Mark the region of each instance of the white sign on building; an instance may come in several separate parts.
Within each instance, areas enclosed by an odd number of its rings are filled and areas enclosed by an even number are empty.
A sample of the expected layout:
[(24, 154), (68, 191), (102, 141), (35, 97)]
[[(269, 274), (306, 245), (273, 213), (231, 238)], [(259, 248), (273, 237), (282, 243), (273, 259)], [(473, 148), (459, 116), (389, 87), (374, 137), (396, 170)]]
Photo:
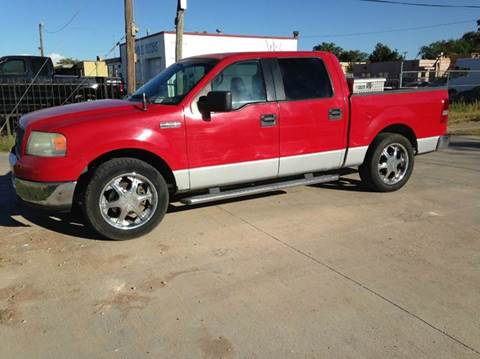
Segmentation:
[[(184, 33), (183, 57), (189, 57), (215, 53), (243, 52), (254, 51), (297, 51), (298, 45), (298, 39), (294, 37), (245, 36), (241, 35), (214, 34), (206, 33)], [(160, 32), (148, 36), (136, 39), (136, 77), (137, 85), (141, 85), (155, 76), (161, 71), (175, 62), (175, 41), (176, 37), (175, 32)], [(126, 53), (125, 44), (121, 44), (120, 48), (120, 52), (122, 64), (126, 64)], [(123, 78), (126, 78), (126, 66), (122, 66)]]

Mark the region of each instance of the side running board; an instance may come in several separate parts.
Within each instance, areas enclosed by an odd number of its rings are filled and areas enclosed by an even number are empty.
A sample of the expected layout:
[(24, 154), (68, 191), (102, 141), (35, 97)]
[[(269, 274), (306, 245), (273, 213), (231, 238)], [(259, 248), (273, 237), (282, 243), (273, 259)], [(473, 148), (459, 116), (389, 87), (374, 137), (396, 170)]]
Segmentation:
[(209, 202), (225, 200), (234, 198), (254, 195), (269, 192), (275, 191), (298, 186), (302, 186), (337, 181), (340, 177), (340, 175), (334, 174), (315, 176), (312, 174), (307, 174), (304, 178), (272, 183), (263, 185), (254, 186), (222, 191), (218, 189), (210, 189), (210, 193), (182, 198), (180, 202), (187, 205), (192, 205), (201, 204)]

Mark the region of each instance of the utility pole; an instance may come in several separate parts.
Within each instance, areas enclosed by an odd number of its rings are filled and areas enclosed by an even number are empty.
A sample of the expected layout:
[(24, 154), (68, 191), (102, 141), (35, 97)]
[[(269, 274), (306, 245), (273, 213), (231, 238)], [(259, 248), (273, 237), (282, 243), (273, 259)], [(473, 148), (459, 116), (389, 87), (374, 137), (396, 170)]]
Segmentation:
[(176, 30), (176, 46), (175, 57), (176, 61), (182, 60), (183, 54), (183, 43), (184, 21), (184, 13), (187, 7), (187, 0), (178, 0), (177, 6), (177, 10), (175, 22)]
[(135, 90), (136, 86), (135, 71), (135, 27), (133, 21), (133, 0), (124, 0), (125, 20), (126, 55), (127, 65), (127, 90), (128, 94), (132, 94)]
[(40, 24), (39, 22), (39, 46), (40, 54), (43, 58), (44, 57), (44, 53), (43, 36), (43, 29), (44, 25), (42, 21)]

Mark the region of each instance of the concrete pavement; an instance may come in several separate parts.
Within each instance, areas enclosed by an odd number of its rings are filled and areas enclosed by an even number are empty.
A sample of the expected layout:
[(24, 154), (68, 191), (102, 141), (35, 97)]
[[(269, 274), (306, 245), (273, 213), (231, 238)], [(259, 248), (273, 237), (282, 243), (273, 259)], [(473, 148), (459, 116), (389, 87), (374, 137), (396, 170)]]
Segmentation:
[(397, 358), (480, 358), (480, 139), (457, 137), (448, 151), (417, 157), (415, 171), (408, 185), (399, 192), (387, 194), (373, 193), (363, 190), (355, 174), (338, 183), (296, 188), (266, 196), (198, 207), (172, 207), (161, 225), (151, 234), (141, 239), (123, 242), (99, 241), (78, 221), (67, 216), (49, 217), (18, 207), (9, 186), (6, 156), (0, 154), (0, 357), (37, 358), (67, 357), (88, 358)]

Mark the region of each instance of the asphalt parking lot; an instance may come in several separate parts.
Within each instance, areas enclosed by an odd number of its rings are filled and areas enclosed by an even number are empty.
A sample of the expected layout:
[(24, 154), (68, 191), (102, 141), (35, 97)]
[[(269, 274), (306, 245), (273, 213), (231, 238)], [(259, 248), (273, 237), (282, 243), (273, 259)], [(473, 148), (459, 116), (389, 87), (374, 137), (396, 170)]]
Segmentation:
[(450, 149), (445, 152), (418, 157), (413, 177), (403, 190), (388, 195), (364, 191), (355, 174), (338, 183), (298, 188), (250, 199), (190, 208), (172, 207), (161, 226), (145, 238), (123, 242), (97, 241), (83, 225), (67, 216), (49, 217), (18, 206), (10, 187), (6, 154), (0, 154), (0, 358), (136, 358), (141, 357), (164, 358), (480, 358), (480, 138), (455, 138)]

